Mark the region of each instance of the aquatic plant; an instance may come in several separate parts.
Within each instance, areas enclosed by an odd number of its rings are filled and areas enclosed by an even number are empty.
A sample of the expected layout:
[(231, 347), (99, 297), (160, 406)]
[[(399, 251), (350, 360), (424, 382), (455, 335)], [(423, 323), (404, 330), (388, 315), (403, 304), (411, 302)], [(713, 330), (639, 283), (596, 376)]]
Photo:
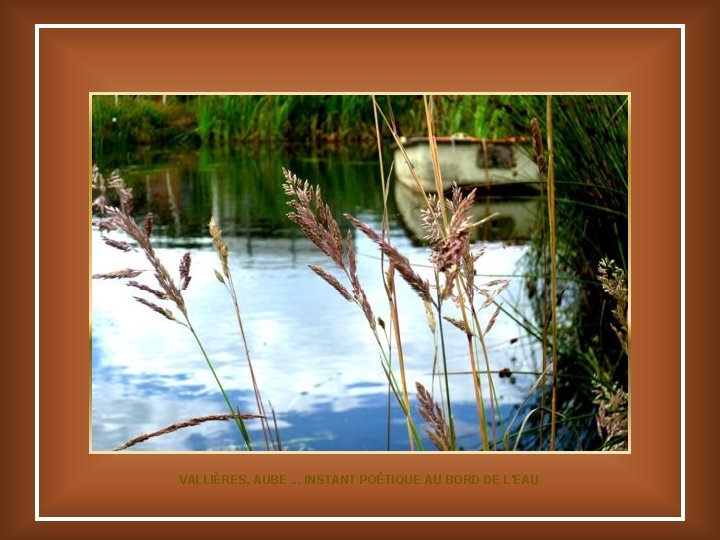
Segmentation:
[[(241, 144), (315, 142), (335, 144), (349, 142), (371, 145), (374, 140), (374, 118), (369, 95), (273, 95), (229, 94), (225, 95), (199, 95), (167, 96), (164, 103), (157, 102), (152, 96), (113, 95), (96, 95), (92, 97), (93, 151), (96, 162), (102, 155), (139, 146), (194, 147), (205, 145), (227, 148)], [(511, 134), (511, 118), (518, 106), (518, 96), (468, 95), (436, 96), (437, 130), (443, 133), (465, 132), (476, 137), (504, 137)], [(422, 96), (386, 96), (387, 107), (396, 130), (406, 136), (422, 135), (426, 131), (425, 116), (417, 113), (423, 107)]]
[[(584, 446), (594, 448), (602, 444), (595, 431), (596, 391), (593, 381), (598, 378), (628, 391), (628, 350), (617, 337), (618, 321), (612, 311), (604, 308), (608, 298), (597, 278), (597, 269), (602, 259), (616, 260), (614, 269), (627, 277), (628, 244), (628, 95), (589, 96), (564, 95), (560, 96), (522, 96), (521, 106), (529, 116), (537, 118), (533, 130), (534, 140), (542, 142), (542, 130), (554, 139), (552, 193), (547, 183), (541, 191), (542, 219), (525, 261), (528, 291), (535, 306), (535, 332), (543, 336), (543, 350), (557, 356), (556, 410), (574, 420), (555, 436), (555, 447), (575, 447), (575, 430), (581, 432)], [(522, 448), (549, 449), (549, 439), (543, 429), (545, 422), (545, 389), (541, 389), (541, 411), (531, 426), (539, 427), (534, 436), (527, 436)], [(551, 276), (551, 257), (555, 258), (556, 279)], [(554, 330), (559, 338), (551, 349), (549, 342)], [(551, 232), (551, 201), (553, 215), (558, 217)], [(544, 151), (541, 146), (539, 160)]]

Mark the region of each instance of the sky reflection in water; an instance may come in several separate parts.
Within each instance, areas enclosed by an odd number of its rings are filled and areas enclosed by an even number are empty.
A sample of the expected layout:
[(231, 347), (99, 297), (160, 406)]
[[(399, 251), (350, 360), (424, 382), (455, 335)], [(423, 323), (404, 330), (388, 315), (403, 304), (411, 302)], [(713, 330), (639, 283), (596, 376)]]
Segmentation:
[[(319, 264), (343, 280), (330, 262), (282, 216), (257, 216), (258, 228), (242, 216), (249, 203), (242, 193), (248, 180), (246, 166), (219, 161), (208, 167), (193, 163), (124, 171), (123, 176), (136, 187), (138, 216), (149, 209), (161, 216), (156, 242), (158, 256), (172, 273), (185, 251), (192, 251), (192, 281), (185, 295), (189, 315), (230, 397), (243, 411), (254, 412), (255, 406), (244, 353), (231, 300), (212, 272), (220, 266), (210, 239), (202, 235), (201, 224), (214, 214), (225, 230), (233, 273), (256, 375), (263, 396), (275, 408), (284, 448), (291, 450), (385, 450), (387, 446), (387, 385), (377, 346), (361, 311), (312, 273), (306, 265)], [(109, 450), (136, 436), (188, 418), (227, 412), (225, 403), (190, 332), (132, 300), (133, 290), (116, 280), (92, 280), (92, 449)], [(414, 394), (414, 381), (432, 387), (433, 344), (422, 303), (412, 291), (398, 278), (400, 315), (408, 382)], [(132, 448), (139, 451), (200, 450), (230, 450), (244, 446), (235, 425), (228, 422), (211, 422), (148, 440)], [(487, 339), (492, 369), (535, 370), (538, 359), (523, 331), (508, 317), (501, 314)], [(480, 445), (473, 383), (468, 375), (451, 375), (451, 389), (459, 443), (470, 450)], [(389, 321), (377, 248), (362, 235), (355, 234), (359, 275), (376, 314)], [(125, 268), (148, 268), (141, 253), (122, 253), (102, 243), (99, 232), (92, 231), (92, 272), (99, 273)], [(526, 247), (491, 242), (477, 265), (478, 274), (513, 275)], [(344, 179), (356, 189), (374, 189), (376, 164), (350, 167), (346, 162), (329, 160), (322, 171), (324, 178), (336, 178), (352, 169), (358, 178)], [(392, 242), (429, 278), (428, 249), (414, 243), (393, 215)], [(495, 377), (496, 390), (507, 415), (512, 413), (512, 405), (521, 401), (534, 376), (517, 375), (516, 384)], [(447, 324), (449, 371), (468, 372), (467, 342), (459, 331)], [(364, 206), (338, 207), (329, 201), (338, 214), (349, 210), (377, 230), (380, 218), (377, 196), (364, 196)], [(407, 434), (402, 417), (393, 397), (392, 408), (391, 450), (407, 450)], [(501, 299), (522, 309), (527, 302), (522, 278), (514, 278)], [(277, 191), (281, 201), (268, 203), (279, 212), (286, 212), (279, 168), (259, 199)], [(262, 439), (258, 423), (247, 422), (257, 447)], [(174, 199), (174, 207), (162, 222), (163, 213)], [(298, 161), (298, 175), (304, 178), (302, 161)], [(201, 215), (194, 223), (185, 216)], [(482, 313), (486, 322), (493, 308)], [(204, 194), (195, 200), (187, 193)]]

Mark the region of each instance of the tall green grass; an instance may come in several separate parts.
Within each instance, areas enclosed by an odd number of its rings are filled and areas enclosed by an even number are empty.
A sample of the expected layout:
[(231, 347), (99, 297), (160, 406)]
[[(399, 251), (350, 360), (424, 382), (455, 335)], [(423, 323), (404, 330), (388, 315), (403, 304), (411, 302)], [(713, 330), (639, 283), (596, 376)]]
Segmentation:
[[(612, 301), (603, 290), (597, 279), (600, 260), (607, 258), (616, 262), (628, 276), (628, 144), (629, 101), (625, 95), (586, 96), (562, 95), (552, 97), (550, 109), (545, 96), (521, 96), (516, 106), (528, 117), (537, 117), (544, 132), (548, 132), (547, 117), (552, 116), (555, 231), (550, 235), (550, 221), (545, 219), (534, 238), (532, 247), (525, 260), (525, 273), (541, 277), (527, 280), (528, 291), (535, 305), (537, 329), (548, 336), (547, 321), (552, 318), (558, 337), (556, 347), (548, 348), (557, 358), (556, 398), (559, 412), (576, 420), (555, 435), (555, 446), (575, 448), (577, 443), (575, 430), (581, 433), (585, 450), (600, 445), (593, 413), (597, 407), (595, 400), (598, 381), (628, 391), (628, 350), (623, 348), (613, 330)], [(547, 416), (540, 413), (538, 430), (522, 444), (526, 447), (548, 448), (551, 440), (542, 429)], [(551, 256), (556, 258), (557, 279), (550, 279)], [(522, 116), (515, 116), (514, 121), (518, 127), (522, 125)], [(545, 206), (550, 204), (549, 193), (544, 191)]]
[[(223, 147), (251, 144), (296, 142), (372, 144), (375, 139), (375, 128), (370, 95), (220, 95), (168, 96), (165, 105), (149, 96), (123, 96), (115, 104), (115, 96), (94, 96), (92, 103), (93, 155), (141, 146), (196, 147), (202, 144)], [(514, 96), (471, 96), (438, 96), (434, 102), (437, 110), (436, 129), (438, 134), (464, 133), (480, 137), (504, 137), (510, 135), (510, 102)], [(425, 135), (426, 131), (425, 118), (421, 113), (423, 102), (421, 96), (393, 96), (383, 99), (398, 133), (405, 136)]]

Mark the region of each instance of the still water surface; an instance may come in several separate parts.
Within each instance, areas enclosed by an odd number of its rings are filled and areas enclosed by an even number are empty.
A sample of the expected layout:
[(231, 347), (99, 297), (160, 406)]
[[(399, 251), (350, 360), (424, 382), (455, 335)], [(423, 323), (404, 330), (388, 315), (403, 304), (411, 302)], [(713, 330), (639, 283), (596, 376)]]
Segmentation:
[[(206, 227), (212, 215), (220, 225), (230, 249), (230, 260), (259, 388), (275, 410), (284, 450), (388, 450), (388, 394), (377, 346), (362, 313), (306, 268), (308, 264), (320, 264), (342, 279), (334, 267), (285, 216), (288, 209), (282, 187), (282, 166), (319, 185), (345, 231), (349, 228), (341, 213), (350, 212), (379, 231), (382, 211), (377, 159), (344, 152), (318, 156), (303, 148), (287, 151), (215, 155), (209, 152), (126, 158), (120, 172), (134, 191), (137, 218), (152, 210), (157, 221), (153, 234), (157, 254), (172, 273), (187, 250), (192, 253), (191, 285), (185, 293), (189, 315), (232, 401), (245, 412), (255, 412), (254, 397), (232, 303), (212, 271), (220, 266)], [(137, 291), (116, 280), (92, 280), (92, 449), (109, 451), (136, 436), (188, 418), (227, 412), (226, 405), (190, 332), (158, 315), (131, 298)], [(414, 391), (415, 380), (433, 388), (434, 337), (429, 332), (421, 300), (398, 278), (400, 315), (409, 387)], [(481, 444), (465, 336), (446, 323), (450, 379), (459, 444), (473, 450)], [(130, 449), (136, 451), (192, 451), (244, 449), (236, 426), (228, 422), (210, 422), (149, 440)], [(539, 361), (532, 339), (509, 317), (502, 313), (487, 338), (491, 370), (536, 371)], [(425, 277), (430, 277), (427, 248), (414, 236), (409, 204), (398, 191), (390, 195), (391, 239)], [(505, 226), (506, 242), (493, 235), (476, 267), (481, 280), (521, 273), (518, 264), (526, 249)], [(376, 314), (389, 321), (377, 248), (363, 235), (354, 234), (360, 278)], [(106, 245), (96, 230), (92, 232), (92, 273), (101, 273), (126, 268), (149, 268), (142, 253), (123, 253)], [(510, 379), (493, 378), (505, 417), (510, 415), (536, 377), (519, 374)], [(390, 450), (408, 450), (407, 430), (393, 397), (389, 438)], [(501, 299), (507, 305), (528, 312), (522, 277), (515, 277)], [(262, 448), (260, 426), (249, 420), (248, 427), (256, 447)]]

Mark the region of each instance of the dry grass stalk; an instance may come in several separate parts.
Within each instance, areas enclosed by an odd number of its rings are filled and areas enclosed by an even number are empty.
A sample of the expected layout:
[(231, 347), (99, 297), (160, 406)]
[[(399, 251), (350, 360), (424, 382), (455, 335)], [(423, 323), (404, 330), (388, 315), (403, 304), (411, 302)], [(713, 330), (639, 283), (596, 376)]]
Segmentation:
[(173, 321), (186, 326), (186, 324), (176, 318), (171, 310), (162, 307), (142, 297), (134, 296), (133, 297), (135, 300), (144, 305), (163, 316), (169, 320)]
[(436, 332), (437, 327), (434, 314), (432, 310), (432, 304), (427, 301), (423, 303), (428, 327), (432, 335), (434, 336)]
[(497, 306), (486, 327), (483, 335), (487, 335), (491, 329), (494, 325), (501, 311), (502, 305), (502, 303)]
[(485, 309), (495, 302), (496, 297), (500, 295), (509, 285), (511, 281), (504, 279), (500, 279), (487, 282), (480, 287), (477, 287), (476, 290), (479, 294), (485, 297), (484, 303), (480, 306), (480, 310)]
[[(92, 219), (92, 226), (97, 227), (100, 232), (108, 232), (113, 231), (118, 229), (114, 222), (110, 219), (104, 218), (99, 219)], [(102, 212), (104, 213), (106, 206), (103, 206)]]
[(323, 202), (319, 186), (313, 189), (307, 181), (303, 182), (294, 174), (283, 168), (283, 173), (286, 179), (284, 186), (285, 194), (294, 198), (287, 203), (295, 211), (288, 213), (288, 217), (298, 225), (309, 239), (327, 256), (340, 267), (344, 267), (342, 238), (336, 221), (332, 215), (330, 208)]
[(416, 387), (418, 394), (419, 405), (418, 409), (421, 416), (429, 424), (424, 428), (428, 436), (437, 449), (443, 451), (448, 451), (452, 450), (449, 427), (444, 417), (442, 410), (430, 394), (421, 383), (416, 382)]
[(324, 202), (319, 188), (314, 188), (306, 181), (302, 181), (289, 171), (284, 169), (285, 183), (285, 193), (292, 198), (288, 203), (294, 211), (288, 213), (288, 218), (295, 222), (313, 243), (344, 272), (351, 286), (352, 292), (324, 269), (315, 265), (309, 266), (316, 274), (331, 285), (343, 298), (353, 300), (362, 310), (381, 349), (384, 370), (393, 393), (397, 398), (406, 418), (411, 449), (423, 446), (411, 417), (399, 328), (397, 307), (394, 292), (393, 277), (396, 270), (426, 302), (431, 302), (429, 283), (413, 271), (407, 258), (401, 255), (398, 250), (369, 227), (350, 215), (344, 215), (356, 228), (366, 234), (372, 241), (380, 246), (382, 253), (390, 258), (386, 275), (385, 286), (390, 306), (391, 326), (397, 349), (400, 371), (401, 387), (393, 374), (389, 355), (383, 346), (376, 326), (380, 325), (390, 348), (389, 339), (384, 320), (375, 317), (365, 292), (358, 277), (356, 256), (351, 231), (343, 239), (336, 221), (328, 205)]
[[(247, 338), (241, 314), (239, 301), (229, 265), (229, 249), (222, 236), (222, 232), (213, 217), (211, 218), (208, 227), (219, 257), (222, 269), (222, 274), (215, 268), (214, 273), (219, 282), (225, 286), (232, 300), (238, 326), (241, 336), (259, 414), (261, 418), (262, 429), (267, 450), (271, 449), (272, 439), (266, 413), (254, 370)], [(185, 256), (180, 269), (181, 276), (184, 275)], [(190, 262), (189, 255), (186, 253), (188, 270)]]
[(156, 431), (140, 435), (128, 441), (121, 446), (114, 449), (113, 451), (121, 451), (151, 438), (167, 434), (178, 430), (187, 427), (195, 426), (208, 421), (228, 421), (234, 419), (240, 419), (247, 420), (260, 418), (260, 415), (246, 414), (218, 414), (193, 418), (180, 422), (172, 424)]
[(353, 301), (353, 297), (347, 290), (339, 281), (339, 280), (330, 274), (323, 268), (317, 265), (309, 264), (309, 268), (316, 274), (324, 280), (329, 284), (348, 301)]
[[(139, 227), (132, 217), (126, 213), (123, 209), (108, 207), (107, 212), (118, 228), (130, 236), (138, 245), (142, 250), (154, 270), (154, 275), (160, 288), (164, 291), (167, 299), (173, 302), (183, 315), (187, 316), (187, 311), (181, 291), (174, 282), (169, 273), (156, 254), (150, 240), (143, 229)], [(127, 197), (124, 203), (125, 208), (130, 204)]]
[(472, 332), (465, 323), (464, 321), (451, 317), (447, 316), (443, 316), (443, 319), (450, 323), (457, 328), (463, 332), (466, 336), (470, 337), (472, 336)]
[(192, 278), (190, 275), (191, 255), (188, 251), (183, 256), (179, 265), (180, 281), (180, 290), (185, 290), (187, 289)]
[(425, 234), (425, 238), (430, 244), (434, 244), (443, 238), (443, 232), (441, 224), (442, 217), (440, 205), (444, 203), (436, 194), (427, 194), (428, 205), (420, 209), (421, 220)]
[[(426, 231), (426, 238), (434, 245), (430, 261), (442, 272), (449, 272), (455, 267), (459, 267), (463, 255), (469, 252), (469, 233), (472, 226), (467, 214), (474, 204), (477, 190), (473, 189), (465, 198), (460, 188), (455, 184), (452, 191), (453, 195), (451, 200), (440, 199), (435, 195), (429, 196), (430, 206), (421, 210), (421, 214), (423, 225)], [(442, 231), (442, 207), (443, 203), (451, 215), (447, 231)]]
[[(215, 221), (212, 217), (209, 223), (209, 230), (220, 259), (224, 277), (229, 277), (230, 273), (228, 263), (228, 247), (222, 239), (222, 234)], [(221, 276), (220, 277), (216, 270), (216, 276), (220, 282), (224, 283), (224, 281)]]
[(550, 279), (550, 298), (554, 300), (550, 302), (551, 346), (553, 374), (553, 382), (551, 392), (551, 420), (549, 450), (554, 452), (556, 439), (558, 378), (558, 367), (557, 304), (555, 300), (557, 296), (557, 247), (555, 200), (554, 155), (554, 147), (552, 101), (552, 95), (548, 95), (546, 101), (546, 123), (548, 148), (547, 169), (547, 200), (549, 247)]
[[(152, 214), (146, 217), (142, 229), (128, 213), (132, 208), (132, 192), (131, 188), (126, 187), (123, 180), (116, 171), (112, 174), (109, 186), (115, 189), (121, 199), (121, 208), (109, 207), (104, 208), (108, 217), (100, 221), (107, 230), (121, 230), (133, 240), (143, 252), (153, 268), (155, 278), (162, 291), (157, 291), (146, 286), (130, 285), (151, 293), (158, 298), (171, 300), (187, 319), (187, 314), (184, 300), (180, 291), (171, 278), (169, 273), (157, 256), (151, 243), (149, 237), (152, 230)], [(142, 271), (129, 269), (113, 272), (93, 275), (93, 279), (127, 279), (139, 276)], [(180, 322), (170, 311), (144, 299), (136, 298), (137, 300), (170, 320)], [(108, 245), (124, 251), (128, 251), (133, 248), (126, 242), (104, 237), (103, 239)], [(190, 280), (189, 271), (189, 253), (184, 274), (183, 265), (181, 262), (181, 279), (186, 288)], [(93, 170), (93, 181), (99, 185), (101, 176), (96, 167)]]

